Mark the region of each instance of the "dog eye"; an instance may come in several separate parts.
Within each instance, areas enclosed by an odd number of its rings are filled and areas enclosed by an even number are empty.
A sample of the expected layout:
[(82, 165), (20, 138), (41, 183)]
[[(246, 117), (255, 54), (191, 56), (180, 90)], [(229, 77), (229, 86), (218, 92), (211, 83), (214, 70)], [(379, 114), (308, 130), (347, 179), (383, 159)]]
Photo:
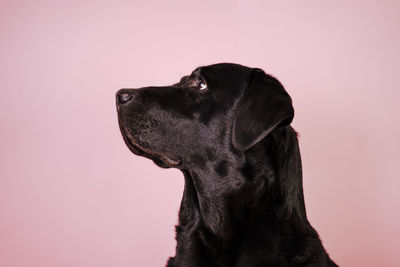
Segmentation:
[(207, 89), (207, 85), (200, 77), (196, 83), (196, 86), (198, 90), (202, 91), (206, 89)]

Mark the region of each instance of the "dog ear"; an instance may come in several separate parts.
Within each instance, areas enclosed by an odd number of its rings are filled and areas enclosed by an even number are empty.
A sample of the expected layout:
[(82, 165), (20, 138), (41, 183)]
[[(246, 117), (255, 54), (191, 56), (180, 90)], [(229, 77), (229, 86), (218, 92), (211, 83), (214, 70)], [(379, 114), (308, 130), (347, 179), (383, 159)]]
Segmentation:
[(294, 111), (290, 97), (278, 80), (266, 74), (260, 69), (254, 69), (250, 81), (249, 85), (242, 98), (237, 105), (234, 118), (232, 140), (234, 147), (239, 150), (244, 151), (250, 148), (267, 136), (271, 131), (277, 127), (282, 127), (290, 124), (294, 116)]

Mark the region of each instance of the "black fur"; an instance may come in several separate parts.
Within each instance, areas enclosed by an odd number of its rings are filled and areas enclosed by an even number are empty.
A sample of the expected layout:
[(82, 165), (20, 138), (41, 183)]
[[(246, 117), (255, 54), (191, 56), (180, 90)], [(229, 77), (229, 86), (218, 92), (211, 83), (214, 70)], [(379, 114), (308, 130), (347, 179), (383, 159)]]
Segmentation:
[[(307, 220), (302, 189), (302, 167), (296, 132), (290, 125), (294, 115), (291, 99), (278, 80), (260, 70), (234, 64), (224, 63), (197, 68), (190, 76), (183, 77), (179, 83), (164, 87), (149, 87), (138, 89), (122, 89), (117, 92), (117, 104), (119, 123), (124, 140), (133, 153), (152, 159), (158, 166), (166, 168), (173, 167), (180, 169), (184, 173), (185, 184), (176, 233), (176, 255), (168, 260), (167, 266), (210, 267), (301, 266), (336, 266), (325, 251), (317, 233)], [(200, 90), (202, 80), (206, 83), (208, 89)]]

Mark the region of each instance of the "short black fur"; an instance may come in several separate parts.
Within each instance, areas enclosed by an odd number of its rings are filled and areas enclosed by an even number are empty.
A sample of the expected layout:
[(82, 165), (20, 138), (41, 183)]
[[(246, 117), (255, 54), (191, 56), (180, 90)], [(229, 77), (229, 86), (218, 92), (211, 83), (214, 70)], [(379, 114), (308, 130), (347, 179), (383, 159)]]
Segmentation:
[(152, 159), (159, 166), (165, 168), (176, 167), (184, 174), (185, 184), (176, 231), (176, 255), (168, 260), (167, 267), (203, 267), (316, 266), (320, 267), (337, 266), (329, 257), (322, 245), (318, 235), (307, 219), (302, 188), (302, 167), (296, 132), (290, 125), (294, 115), (291, 98), (278, 80), (260, 70), (235, 64), (223, 63), (197, 68), (191, 75), (183, 77), (179, 83), (164, 87), (149, 87), (137, 89), (122, 89), (117, 92), (117, 106), (120, 128), (126, 144), (133, 153)]

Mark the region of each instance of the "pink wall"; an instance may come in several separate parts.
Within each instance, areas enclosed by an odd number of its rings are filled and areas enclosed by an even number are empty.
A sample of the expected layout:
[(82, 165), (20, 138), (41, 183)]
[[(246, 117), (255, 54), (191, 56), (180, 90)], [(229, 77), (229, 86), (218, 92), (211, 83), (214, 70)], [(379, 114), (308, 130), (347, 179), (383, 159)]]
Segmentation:
[(148, 160), (134, 156), (125, 146), (119, 133), (114, 102), (114, 92), (121, 87), (170, 84), (199, 65), (227, 61), (262, 68), (279, 78), (292, 96), (296, 112), (293, 125), (299, 132), (303, 158), (305, 195), (309, 219), (319, 232), (328, 251), (339, 265), (355, 267), (399, 266), (400, 211), (399, 188), (400, 142), (399, 104), (400, 88), (400, 2), (389, 1), (259, 1), (21, 1), (1, 0), (0, 8), (0, 267), (90, 267), (163, 266), (168, 256), (174, 253), (174, 229), (183, 186), (182, 175), (176, 170), (162, 170)]

